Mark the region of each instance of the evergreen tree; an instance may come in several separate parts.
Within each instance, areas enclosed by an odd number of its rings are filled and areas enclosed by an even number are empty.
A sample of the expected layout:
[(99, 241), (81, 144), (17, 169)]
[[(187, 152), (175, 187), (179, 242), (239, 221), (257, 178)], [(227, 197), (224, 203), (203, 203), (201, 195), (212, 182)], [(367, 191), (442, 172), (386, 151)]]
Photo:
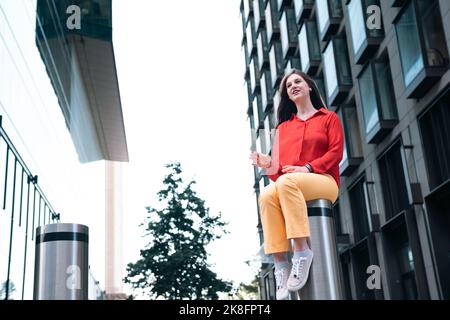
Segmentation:
[(159, 210), (152, 207), (146, 207), (149, 214), (145, 222), (146, 230), (145, 236), (150, 240), (145, 248), (140, 251), (141, 258), (136, 262), (128, 264), (125, 282), (131, 284), (133, 288), (143, 289), (152, 298), (179, 299), (218, 299), (217, 292), (229, 292), (232, 288), (230, 283), (217, 278), (217, 274), (210, 270), (210, 266), (207, 261), (208, 255), (205, 247), (212, 241), (220, 238), (225, 232), (225, 223), (221, 221), (221, 215), (212, 215), (202, 199), (198, 197), (192, 188), (195, 183), (194, 179), (184, 187), (181, 176), (182, 170), (178, 162), (164, 165), (172, 171), (163, 179), (164, 188), (157, 193), (158, 199), (163, 208)]

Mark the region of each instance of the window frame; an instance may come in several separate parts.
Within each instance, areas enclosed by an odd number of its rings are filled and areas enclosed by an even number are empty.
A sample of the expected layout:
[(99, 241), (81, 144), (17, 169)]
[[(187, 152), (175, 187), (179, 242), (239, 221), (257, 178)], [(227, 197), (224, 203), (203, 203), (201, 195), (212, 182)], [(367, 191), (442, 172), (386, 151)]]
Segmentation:
[(273, 89), (271, 87), (270, 71), (265, 70), (267, 71), (262, 72), (261, 75), (260, 82), (261, 90), (262, 108), (264, 112), (269, 112), (270, 110), (273, 106)]
[[(353, 87), (354, 81), (351, 72), (351, 68), (349, 59), (348, 54), (348, 48), (345, 36), (337, 36), (332, 38), (329, 42), (325, 47), (322, 53), (322, 60), (324, 65), (323, 69), (324, 75), (324, 83), (327, 96), (327, 100), (329, 105), (337, 105), (343, 102), (347, 97)], [(336, 40), (343, 41), (346, 47), (345, 57), (347, 60), (351, 78), (353, 84), (342, 84), (340, 78), (338, 76), (341, 70), (341, 63), (336, 63), (337, 59), (337, 54), (338, 50), (336, 48)], [(333, 46), (333, 63), (337, 81), (337, 85), (333, 92), (331, 93), (328, 92), (327, 77), (326, 78), (325, 55), (324, 57), (326, 51), (330, 45)]]
[(350, 262), (352, 266), (354, 285), (355, 283), (355, 289), (356, 299), (367, 299), (362, 296), (363, 292), (370, 293), (368, 300), (376, 300), (383, 299), (383, 288), (371, 290), (367, 288), (366, 282), (367, 276), (366, 270), (367, 266), (362, 266), (360, 263), (362, 259), (361, 253), (367, 256), (369, 265), (379, 265), (377, 253), (376, 241), (373, 234), (369, 233), (368, 235), (356, 243), (350, 250)]
[(267, 35), (264, 29), (260, 29), (260, 30), (257, 35), (256, 39), (256, 43), (258, 60), (258, 69), (261, 71), (269, 66), (269, 44), (267, 39)]
[(250, 62), (249, 66), (250, 78), (251, 91), (253, 98), (259, 91), (260, 93), (260, 73), (258, 69), (257, 68), (257, 61), (255, 61), (255, 59), (257, 60), (257, 56), (253, 56)]
[[(260, 94), (256, 94), (254, 99), (252, 103), (252, 113), (254, 120), (254, 128), (256, 131), (256, 137), (257, 137), (259, 133), (259, 129), (263, 128), (264, 123), (263, 118), (264, 120), (264, 113), (261, 107), (261, 98)], [(255, 113), (254, 115), (255, 107), (258, 113), (257, 118), (256, 120), (255, 118)]]
[[(313, 0), (293, 0), (294, 6), (294, 10), (296, 19), (296, 23), (300, 25), (303, 21), (303, 19), (307, 18), (311, 13), (313, 9), (315, 4)], [(301, 2), (301, 6), (299, 7), (300, 3), (298, 2)]]
[(265, 5), (264, 0), (252, 0), (253, 2), (253, 13), (255, 25), (255, 29), (258, 33), (258, 31), (261, 28), (265, 26), (265, 16), (264, 11)]
[(344, 146), (347, 151), (347, 158), (340, 163), (339, 167), (341, 176), (350, 176), (360, 165), (364, 159), (363, 154), (359, 156), (355, 156), (354, 154), (350, 154), (348, 144), (350, 144), (352, 139), (349, 138), (351, 134), (348, 125), (347, 121), (343, 121), (346, 119), (344, 113), (346, 109), (354, 109), (356, 119), (358, 126), (358, 130), (357, 134), (361, 143), (361, 153), (363, 153), (362, 145), (362, 141), (360, 132), (360, 128), (358, 114), (356, 105), (353, 101), (352, 103), (341, 105), (336, 111), (340, 117), (343, 128), (344, 134)]
[(407, 239), (412, 253), (414, 265), (415, 283), (418, 295), (418, 299), (430, 299), (430, 296), (427, 281), (422, 252), (415, 214), (413, 207), (411, 207), (394, 216), (381, 227), (381, 244), (383, 248), (382, 252), (385, 258), (387, 268), (389, 272), (387, 272), (388, 278), (388, 289), (393, 300), (394, 299), (402, 299), (401, 296), (400, 288), (394, 288), (393, 283), (394, 285), (399, 275), (399, 270), (396, 270), (396, 265), (394, 261), (396, 255), (395, 246), (391, 243), (395, 237), (394, 234), (398, 234), (399, 227), (405, 229)]
[[(358, 85), (358, 94), (360, 98), (360, 105), (363, 117), (364, 130), (366, 143), (371, 144), (377, 144), (383, 140), (395, 127), (398, 123), (398, 110), (393, 83), (392, 72), (388, 58), (383, 55), (382, 57), (372, 60), (365, 65), (358, 74), (356, 78)], [(376, 79), (377, 75), (375, 68), (375, 63), (385, 63), (389, 66), (391, 80), (389, 84), (393, 94), (393, 99), (395, 104), (394, 108), (394, 112), (396, 116), (396, 119), (382, 119), (383, 114), (382, 110), (380, 92)], [(375, 93), (376, 106), (378, 115), (378, 122), (367, 133), (366, 126), (366, 115), (364, 111), (363, 95), (361, 91), (360, 78), (368, 69), (370, 68), (372, 75), (372, 82)]]
[[(419, 115), (417, 118), (419, 132), (422, 150), (424, 151), (424, 158), (427, 176), (428, 184), (431, 194), (450, 181), (450, 175), (445, 179), (441, 180), (437, 180), (436, 177), (442, 175), (442, 172), (431, 172), (432, 164), (433, 159), (431, 159), (426, 155), (428, 154), (426, 145), (428, 136), (432, 136), (433, 143), (435, 141), (435, 132), (433, 131), (425, 133), (422, 127), (426, 117), (430, 117), (432, 116), (432, 112), (436, 112), (435, 108), (442, 108), (442, 104), (441, 100), (445, 98), (446, 95), (450, 95), (450, 85), (448, 85)], [(441, 135), (439, 143), (440, 142), (445, 139), (445, 135)], [(450, 173), (450, 164), (447, 169)], [(447, 164), (444, 160), (442, 164)], [(432, 117), (430, 121), (434, 122)], [(435, 148), (438, 153), (439, 149)]]
[[(276, 41), (271, 44), (269, 51), (269, 67), (271, 75), (272, 90), (276, 90), (281, 81), (281, 80), (284, 75), (284, 70), (287, 62), (282, 56), (282, 52), (281, 45), (280, 41)], [(275, 60), (273, 65), (272, 60)]]
[[(371, 208), (369, 202), (369, 198), (367, 192), (366, 183), (367, 185), (365, 174), (360, 175), (348, 188), (349, 196), (349, 201), (351, 214), (351, 218), (353, 227), (353, 242), (356, 244), (360, 242), (365, 240), (371, 232), (372, 226), (372, 219)], [(365, 218), (364, 225), (365, 223), (367, 227), (367, 233), (363, 234), (366, 230), (360, 230), (360, 226), (354, 222), (357, 220), (355, 218), (360, 216), (360, 214), (357, 216), (358, 213), (354, 212), (356, 208), (353, 208), (352, 201), (351, 193), (360, 183), (362, 184), (363, 196), (363, 202)]]
[[(401, 136), (393, 140), (393, 142), (381, 153), (376, 157), (376, 161), (380, 177), (386, 177), (381, 179), (380, 183), (382, 191), (385, 221), (392, 219), (406, 210), (411, 206), (410, 187), (409, 188), (410, 183), (408, 174), (406, 161), (404, 153), (404, 147), (403, 142)], [(405, 189), (407, 195), (406, 200), (407, 202), (405, 207), (398, 212), (392, 212), (394, 205), (389, 199), (386, 199), (386, 192), (390, 192), (394, 189), (398, 189), (399, 187), (396, 177), (389, 176), (389, 172), (383, 172), (382, 168), (381, 163), (389, 153), (394, 151), (395, 148), (397, 148), (400, 155), (401, 167), (403, 174)], [(390, 181), (395, 181), (395, 185), (391, 185)], [(391, 212), (388, 212), (388, 207), (390, 207)], [(386, 190), (386, 187), (389, 187), (389, 190)], [(391, 179), (386, 179), (389, 177)]]
[[(450, 67), (450, 63), (448, 60), (446, 66), (429, 66), (425, 45), (423, 26), (422, 25), (421, 19), (418, 19), (419, 15), (417, 0), (406, 0), (399, 12), (396, 15), (392, 23), (394, 28), (397, 48), (399, 53), (400, 65), (401, 72), (407, 98), (410, 99), (419, 99), (426, 95), (429, 91), (441, 78)], [(403, 69), (401, 50), (399, 43), (397, 24), (407, 9), (409, 9), (409, 5), (412, 5), (415, 22), (418, 30), (418, 35), (423, 66), (422, 70), (417, 74), (411, 82), (407, 85), (405, 81), (405, 72)], [(445, 37), (446, 36), (444, 23), (441, 12), (441, 8), (439, 0), (435, 0), (438, 8), (439, 18), (442, 25), (442, 31)], [(450, 52), (447, 52), (450, 56)]]
[[(274, 40), (279, 40), (280, 36), (280, 30), (275, 0), (268, 0), (265, 7), (264, 11), (266, 28), (268, 42), (270, 46)], [(275, 7), (274, 9), (274, 5), (275, 3)]]
[[(286, 7), (282, 12), (280, 16), (279, 24), (280, 28), (280, 39), (282, 50), (282, 56), (284, 60), (288, 59), (297, 54), (298, 40), (298, 27), (295, 21), (295, 14), (292, 8)], [(287, 31), (286, 32), (287, 43), (284, 43), (283, 31)], [(285, 27), (283, 21), (283, 20), (285, 20)], [(286, 28), (286, 30), (283, 29)]]
[[(250, 21), (247, 25), (245, 32), (246, 36), (247, 52), (248, 58), (249, 56), (251, 60), (251, 58), (255, 53), (257, 49), (256, 46), (256, 35), (254, 27), (254, 23), (252, 19), (250, 19)], [(251, 48), (249, 45), (251, 42)], [(250, 40), (249, 38), (250, 35)]]
[[(344, 17), (332, 17), (331, 14), (330, 1), (334, 1), (332, 0), (316, 0), (314, 6), (316, 14), (317, 23), (319, 39), (321, 41), (325, 41), (332, 35), (336, 34), (339, 28), (340, 24)], [(326, 1), (327, 9), (328, 19), (325, 24), (323, 31), (321, 30), (320, 29), (320, 25), (319, 18), (317, 12), (319, 11), (318, 6), (318, 1)], [(341, 6), (342, 8), (342, 4), (341, 2)]]
[[(302, 25), (299, 29), (298, 36), (298, 43), (301, 44), (300, 38), (302, 31), (305, 30), (306, 41), (307, 45), (308, 57), (308, 62), (306, 66), (303, 66), (301, 51), (299, 47), (299, 53), (301, 65), (301, 70), (307, 74), (314, 75), (317, 71), (322, 61), (322, 53), (320, 49), (320, 43), (317, 31), (316, 21), (312, 19), (305, 19)], [(310, 43), (313, 41), (317, 41), (317, 45), (319, 50), (320, 59), (312, 59), (312, 55), (311, 53), (312, 49)], [(310, 29), (313, 23), (316, 27), (315, 33)], [(315, 40), (310, 37), (316, 37)]]
[[(365, 38), (358, 50), (356, 52), (353, 43), (353, 37), (354, 35), (352, 31), (351, 25), (349, 20), (350, 27), (349, 30), (350, 36), (352, 41), (350, 41), (352, 49), (353, 62), (356, 64), (363, 64), (367, 62), (377, 51), (379, 47), (383, 41), (385, 37), (385, 33), (383, 23), (382, 26), (382, 35), (375, 37), (370, 35), (367, 28), (366, 24), (364, 22), (364, 29)], [(363, 20), (367, 22), (367, 14), (364, 10), (367, 6), (367, 0), (347, 0), (346, 4), (346, 8), (347, 16), (350, 17), (350, 10), (349, 6), (352, 1), (360, 1), (362, 10)], [(380, 7), (379, 0), (377, 6)]]

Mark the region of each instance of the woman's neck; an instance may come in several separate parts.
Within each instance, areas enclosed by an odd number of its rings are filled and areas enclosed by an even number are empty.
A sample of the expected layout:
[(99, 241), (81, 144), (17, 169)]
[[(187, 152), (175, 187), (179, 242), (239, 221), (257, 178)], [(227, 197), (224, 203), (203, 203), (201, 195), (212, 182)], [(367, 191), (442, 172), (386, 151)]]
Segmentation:
[(307, 101), (300, 101), (296, 103), (297, 110), (297, 114), (300, 115), (307, 115), (312, 113), (316, 111), (309, 98)]

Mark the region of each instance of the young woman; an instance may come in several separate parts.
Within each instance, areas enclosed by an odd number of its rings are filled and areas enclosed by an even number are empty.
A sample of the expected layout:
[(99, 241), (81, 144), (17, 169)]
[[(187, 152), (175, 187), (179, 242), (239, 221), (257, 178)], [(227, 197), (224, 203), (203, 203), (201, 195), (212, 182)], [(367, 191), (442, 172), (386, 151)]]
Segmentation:
[[(339, 166), (343, 153), (343, 129), (338, 116), (333, 112), (327, 110), (316, 84), (307, 74), (294, 69), (283, 78), (280, 87), (280, 101), (277, 114), (278, 122), (271, 156), (255, 152), (250, 155), (254, 165), (266, 169), (266, 173), (273, 182), (260, 191), (259, 202), (264, 235), (264, 249), (266, 254), (272, 254), (275, 262), (275, 275), (277, 287), (276, 296), (278, 300), (287, 299), (290, 291), (299, 291), (306, 283), (313, 257), (313, 253), (308, 245), (310, 233), (306, 201), (316, 199), (327, 199), (334, 203), (338, 197), (340, 181), (339, 176)], [(287, 254), (290, 250), (290, 238), (293, 242), (293, 251), (292, 266), (288, 261)]]

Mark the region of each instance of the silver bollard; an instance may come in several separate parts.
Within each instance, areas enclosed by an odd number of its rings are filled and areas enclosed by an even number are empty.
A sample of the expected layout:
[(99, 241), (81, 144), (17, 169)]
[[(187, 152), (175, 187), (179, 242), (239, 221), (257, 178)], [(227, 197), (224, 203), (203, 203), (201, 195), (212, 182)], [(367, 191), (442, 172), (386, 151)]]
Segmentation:
[(89, 238), (88, 227), (80, 224), (60, 223), (58, 224), (50, 224), (38, 227), (36, 231), (36, 246), (35, 263), (34, 286), (34, 300), (88, 300), (88, 242)]
[(331, 201), (324, 199), (307, 201), (308, 214), (311, 234), (310, 239), (310, 243), (314, 256), (310, 271), (309, 278), (305, 286), (298, 292), (301, 300), (343, 300), (343, 293), (339, 260), (337, 252), (335, 236), (334, 223), (332, 213), (332, 205)]

